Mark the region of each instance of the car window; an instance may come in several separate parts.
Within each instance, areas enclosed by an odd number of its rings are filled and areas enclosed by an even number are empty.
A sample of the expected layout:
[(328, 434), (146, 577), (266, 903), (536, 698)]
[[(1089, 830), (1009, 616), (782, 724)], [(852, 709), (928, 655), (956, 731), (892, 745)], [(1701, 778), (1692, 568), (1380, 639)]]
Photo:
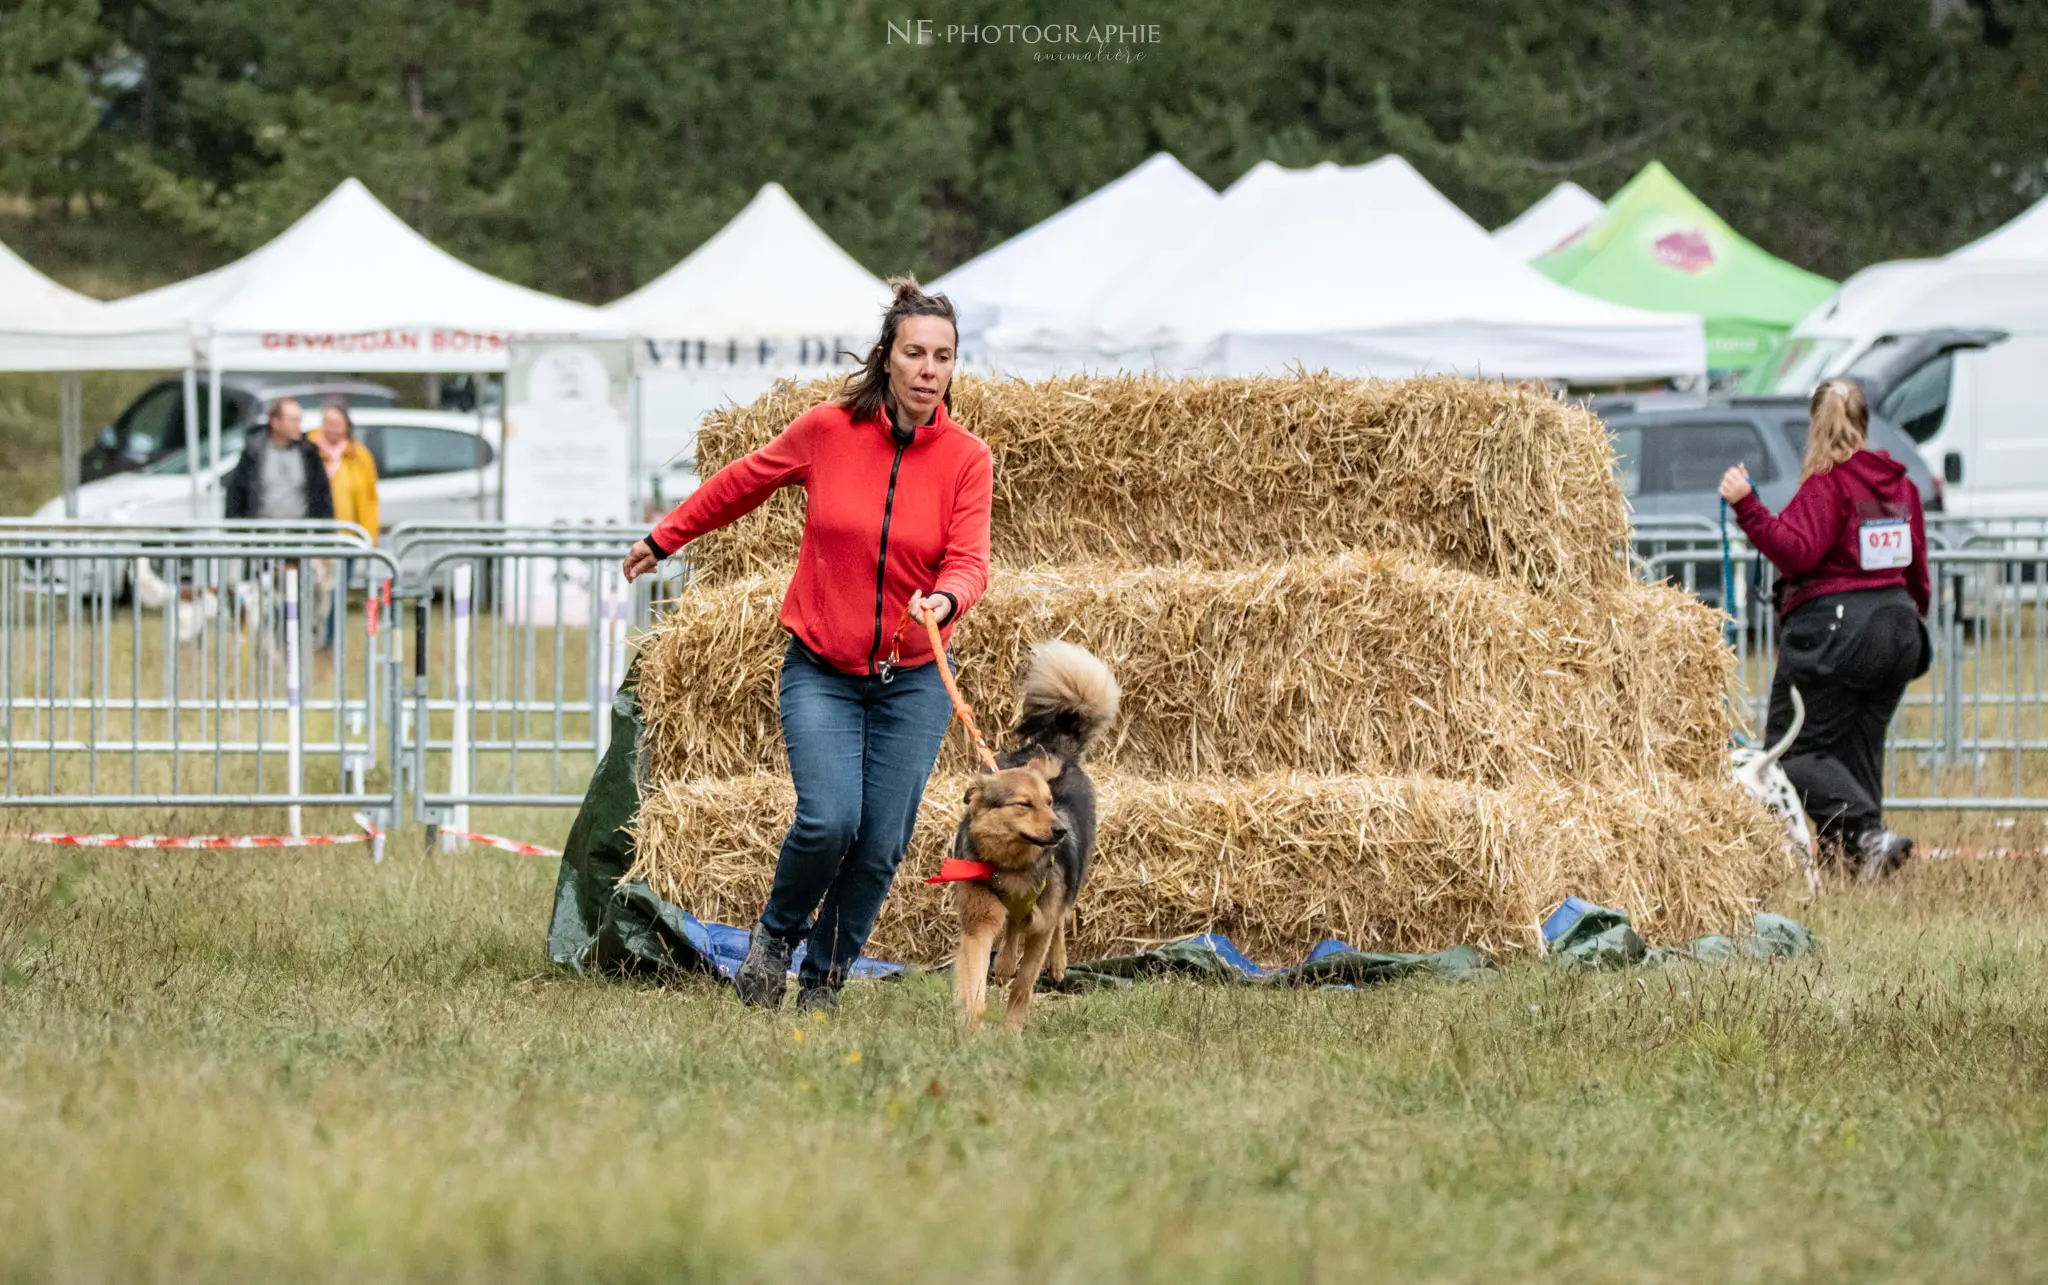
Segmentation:
[(1779, 472), (1760, 432), (1748, 421), (1655, 425), (1643, 491), (1653, 493), (1714, 492), (1725, 470), (1738, 462), (1745, 465), (1752, 481), (1759, 484), (1775, 481)]
[(364, 435), (376, 458), (380, 476), (391, 479), (434, 475), (475, 469), (491, 463), (494, 456), (489, 444), (478, 435), (451, 429), (413, 425), (387, 424), (378, 427), (375, 433)]
[(1803, 461), (1810, 425), (1808, 416), (1786, 418), (1781, 423), (1781, 433), (1795, 457)]
[(1643, 432), (1640, 427), (1623, 427), (1613, 431), (1612, 440), (1615, 457), (1615, 475), (1624, 497), (1634, 498), (1642, 491), (1642, 444)]
[(1916, 369), (1888, 393), (1878, 405), (1879, 414), (1899, 426), (1915, 443), (1925, 443), (1938, 433), (1945, 419), (1949, 399), (1953, 358), (1953, 353), (1943, 353)]
[(172, 441), (182, 441), (183, 391), (179, 383), (164, 383), (150, 390), (128, 408), (117, 425), (117, 432), (122, 451), (133, 456), (147, 457)]
[[(166, 474), (183, 475), (188, 471), (188, 450), (181, 448), (169, 453), (157, 461), (142, 468), (140, 473), (160, 475)], [(222, 458), (233, 459), (241, 452), (245, 439), (245, 430), (239, 427), (231, 428), (224, 426), (221, 435)], [(199, 448), (202, 459), (209, 458), (208, 434), (201, 434)]]
[[(1882, 418), (1873, 418), (1869, 424), (1867, 445), (1872, 449), (1886, 451), (1910, 468), (1917, 457), (1913, 444)], [(1809, 421), (1807, 417), (1787, 417), (1780, 424), (1781, 434), (1795, 457), (1803, 461), (1809, 432)]]
[(1842, 339), (1796, 336), (1785, 339), (1768, 359), (1754, 368), (1744, 381), (1744, 390), (1753, 393), (1806, 395), (1819, 381), (1820, 373), (1846, 349), (1849, 341)]

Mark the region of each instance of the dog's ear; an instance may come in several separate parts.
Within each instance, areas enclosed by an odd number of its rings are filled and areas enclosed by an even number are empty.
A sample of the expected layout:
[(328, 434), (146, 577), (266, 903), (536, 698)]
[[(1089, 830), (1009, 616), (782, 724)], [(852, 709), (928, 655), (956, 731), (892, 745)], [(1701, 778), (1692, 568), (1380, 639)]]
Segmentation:
[(1049, 756), (1041, 756), (1030, 761), (1027, 766), (1029, 771), (1049, 783), (1060, 776), (1064, 767), (1063, 761)]

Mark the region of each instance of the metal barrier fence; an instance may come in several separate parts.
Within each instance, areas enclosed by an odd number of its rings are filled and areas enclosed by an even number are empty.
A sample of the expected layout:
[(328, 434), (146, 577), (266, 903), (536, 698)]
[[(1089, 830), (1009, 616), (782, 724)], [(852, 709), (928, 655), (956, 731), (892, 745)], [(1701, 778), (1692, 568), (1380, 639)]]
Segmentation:
[(688, 568), (676, 559), (628, 587), (618, 572), (624, 552), (646, 532), (637, 527), (423, 522), (395, 529), (387, 542), (404, 572), (403, 604), (413, 612), (414, 651), (411, 689), (399, 710), (399, 758), (417, 822), (465, 832), (472, 805), (574, 806), (608, 740), (612, 701), (626, 671), (628, 630), (647, 626), (680, 594)]
[(388, 709), (396, 654), (382, 635), (375, 599), (396, 575), (396, 566), (357, 527), (331, 523), (278, 525), (215, 534), (221, 524), (143, 530), (81, 525), (35, 531), (17, 523), (0, 527), (0, 699), (6, 734), (0, 773), (0, 804), (12, 806), (190, 804), (283, 805), (296, 835), (305, 806), (346, 805), (388, 820), (396, 815), (397, 796), (370, 781), (376, 764), (390, 761)]
[(574, 805), (609, 735), (611, 702), (626, 670), (628, 632), (672, 605), (689, 572), (676, 558), (628, 588), (617, 570), (641, 527), (435, 522), (395, 527), (379, 549), (358, 525), (329, 522), (190, 522), (162, 525), (0, 519), (0, 705), (7, 710), (0, 759), (0, 806), (279, 805), (298, 835), (305, 807), (348, 806), (388, 829), (410, 795), (416, 820), (463, 829), (472, 804)]
[[(394, 528), (376, 548), (360, 528), (338, 523), (189, 523), (155, 527), (0, 520), (0, 708), (5, 708), (0, 806), (256, 805), (284, 807), (297, 834), (305, 807), (349, 806), (385, 829), (404, 816), (452, 831), (466, 830), (471, 806), (574, 806), (606, 744), (614, 695), (625, 675), (630, 630), (649, 625), (685, 591), (689, 571), (673, 561), (629, 588), (617, 573), (620, 559), (640, 528), (427, 522)], [(1930, 532), (1936, 593), (1933, 669), (1907, 693), (1886, 759), (1887, 807), (2048, 809), (2048, 517), (1944, 523)], [(1761, 733), (1778, 636), (1768, 570), (1740, 537), (1705, 519), (1643, 517), (1633, 532), (1634, 563), (1644, 578), (1672, 580), (1711, 602), (1728, 601), (1740, 679), (1739, 720)]]

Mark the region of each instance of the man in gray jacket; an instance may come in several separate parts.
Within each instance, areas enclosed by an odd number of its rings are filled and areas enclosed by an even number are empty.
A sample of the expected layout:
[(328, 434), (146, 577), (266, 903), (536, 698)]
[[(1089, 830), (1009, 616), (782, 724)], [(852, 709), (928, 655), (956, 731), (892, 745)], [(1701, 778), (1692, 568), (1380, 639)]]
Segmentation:
[(251, 433), (225, 487), (225, 516), (230, 519), (332, 519), (333, 501), (326, 470), (318, 449), (301, 432), (301, 408), (297, 401), (286, 397), (270, 408), (267, 432)]

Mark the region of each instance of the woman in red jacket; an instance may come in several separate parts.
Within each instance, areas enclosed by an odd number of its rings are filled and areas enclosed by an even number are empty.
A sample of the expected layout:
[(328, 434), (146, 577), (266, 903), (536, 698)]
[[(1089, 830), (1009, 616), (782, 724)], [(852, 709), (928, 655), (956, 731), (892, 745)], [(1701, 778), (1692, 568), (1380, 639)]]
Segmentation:
[(783, 659), (779, 695), (781, 722), (797, 799), (795, 819), (782, 844), (770, 895), (734, 983), (749, 1005), (779, 1006), (795, 947), (809, 945), (801, 965), (799, 1007), (828, 1011), (867, 938), (911, 837), (918, 804), (952, 712), (923, 628), (905, 630), (898, 664), (888, 664), (888, 644), (906, 608), (934, 608), (945, 636), (987, 588), (993, 470), (989, 448), (948, 417), (957, 335), (951, 302), (897, 278), (879, 340), (837, 399), (806, 411), (770, 443), (717, 472), (630, 551), (623, 568), (630, 581), (696, 538), (747, 514), (782, 486), (803, 486), (808, 504), (798, 559), (779, 617), (791, 637)]
[(1817, 388), (1810, 403), (1810, 426), (1800, 489), (1776, 518), (1755, 496), (1741, 464), (1727, 471), (1719, 487), (1751, 544), (1779, 569), (1780, 642), (1766, 737), (1775, 742), (1791, 724), (1790, 688), (1799, 688), (1806, 720), (1782, 764), (1823, 837), (1840, 844), (1865, 883), (1892, 871), (1910, 854), (1913, 842), (1884, 828), (1881, 812), (1883, 747), (1887, 728), (1908, 684), (1931, 664), (1931, 648), (1922, 620), (1930, 601), (1923, 514), (1918, 494), (1902, 463), (1867, 447), (1868, 408), (1860, 386), (1838, 379)]

